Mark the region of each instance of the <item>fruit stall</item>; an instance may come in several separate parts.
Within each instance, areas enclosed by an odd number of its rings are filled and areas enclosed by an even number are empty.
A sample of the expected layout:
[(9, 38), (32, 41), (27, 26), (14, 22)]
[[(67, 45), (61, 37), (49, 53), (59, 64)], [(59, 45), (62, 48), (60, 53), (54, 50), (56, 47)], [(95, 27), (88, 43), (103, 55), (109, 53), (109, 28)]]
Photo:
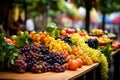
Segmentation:
[[(89, 32), (91, 33), (88, 33), (84, 30), (66, 28), (62, 29), (60, 29), (53, 23), (49, 23), (44, 31), (40, 32), (36, 32), (34, 31), (30, 32), (26, 31), (19, 31), (17, 35), (12, 35), (12, 36), (8, 38), (9, 37), (4, 36), (4, 34), (0, 34), (0, 63), (0, 79), (26, 79), (55, 80), (71, 80), (79, 78), (80, 79), (85, 78), (86, 75), (86, 80), (90, 80), (88, 79), (94, 80), (105, 80), (109, 78), (108, 72), (109, 70), (110, 64), (113, 60), (114, 58), (114, 65), (116, 69), (114, 70), (115, 74), (114, 74), (119, 80), (119, 70), (119, 66), (117, 66), (119, 57), (120, 47), (120, 43), (114, 40), (114, 37), (110, 38), (107, 33), (99, 29), (94, 29)], [(99, 79), (98, 78), (100, 75)]]

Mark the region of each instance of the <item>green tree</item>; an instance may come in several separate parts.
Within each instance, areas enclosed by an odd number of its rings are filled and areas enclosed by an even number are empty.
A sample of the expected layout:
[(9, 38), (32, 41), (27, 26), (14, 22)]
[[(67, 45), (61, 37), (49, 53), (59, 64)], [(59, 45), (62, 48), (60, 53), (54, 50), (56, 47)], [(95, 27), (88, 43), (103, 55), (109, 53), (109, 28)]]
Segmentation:
[[(120, 9), (120, 1), (118, 0), (94, 0), (95, 4), (91, 5), (97, 9), (101, 10), (102, 14), (103, 14), (102, 23), (102, 28), (104, 31), (105, 27), (105, 16), (108, 12), (109, 13), (116, 11), (119, 11)], [(97, 1), (98, 1), (98, 2), (97, 3)]]

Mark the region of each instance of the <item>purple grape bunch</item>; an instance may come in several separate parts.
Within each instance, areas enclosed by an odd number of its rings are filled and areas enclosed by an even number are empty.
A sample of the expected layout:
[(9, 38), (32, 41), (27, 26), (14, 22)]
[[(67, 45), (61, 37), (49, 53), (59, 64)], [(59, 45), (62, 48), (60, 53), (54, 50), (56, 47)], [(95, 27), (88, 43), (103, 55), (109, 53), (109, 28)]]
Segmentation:
[(52, 71), (55, 72), (64, 72), (66, 70), (66, 66), (63, 65), (68, 62), (67, 61), (66, 58), (65, 60), (62, 54), (54, 52), (51, 52), (48, 47), (46, 47), (43, 45), (38, 45), (40, 46), (36, 45), (30, 44), (29, 45), (25, 45), (25, 46), (21, 48), (20, 53), (20, 55), (16, 57), (16, 58), (13, 65), (13, 70), (20, 73), (28, 71), (31, 72), (39, 73)]

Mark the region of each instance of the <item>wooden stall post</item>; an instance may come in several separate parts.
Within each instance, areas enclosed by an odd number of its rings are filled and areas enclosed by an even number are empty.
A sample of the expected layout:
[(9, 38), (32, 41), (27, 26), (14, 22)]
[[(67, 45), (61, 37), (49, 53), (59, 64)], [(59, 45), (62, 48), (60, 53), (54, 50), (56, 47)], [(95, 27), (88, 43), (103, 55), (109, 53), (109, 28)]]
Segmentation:
[(119, 72), (120, 68), (120, 50), (113, 56), (114, 58), (114, 80), (120, 80), (120, 76), (119, 78), (120, 74), (120, 70)]

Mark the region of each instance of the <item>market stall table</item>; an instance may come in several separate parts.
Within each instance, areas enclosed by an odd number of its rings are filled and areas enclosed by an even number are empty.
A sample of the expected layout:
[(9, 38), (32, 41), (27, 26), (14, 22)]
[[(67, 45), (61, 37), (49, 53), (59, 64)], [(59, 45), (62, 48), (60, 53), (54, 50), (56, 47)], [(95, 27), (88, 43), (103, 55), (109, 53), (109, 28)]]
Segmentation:
[(73, 80), (85, 74), (95, 68), (99, 66), (99, 63), (95, 63), (92, 65), (87, 66), (89, 65), (85, 66), (81, 67), (83, 68), (79, 68), (75, 71), (67, 70), (65, 72), (57, 73), (51, 72), (41, 73), (37, 74), (39, 73), (34, 73), (28, 72), (20, 74), (21, 73), (9, 72), (0, 72), (0, 79), (15, 79), (19, 80), (17, 79), (22, 80), (26, 79), (37, 80)]
[(114, 55), (120, 51), (120, 49), (118, 49), (114, 51), (113, 50), (112, 55)]

